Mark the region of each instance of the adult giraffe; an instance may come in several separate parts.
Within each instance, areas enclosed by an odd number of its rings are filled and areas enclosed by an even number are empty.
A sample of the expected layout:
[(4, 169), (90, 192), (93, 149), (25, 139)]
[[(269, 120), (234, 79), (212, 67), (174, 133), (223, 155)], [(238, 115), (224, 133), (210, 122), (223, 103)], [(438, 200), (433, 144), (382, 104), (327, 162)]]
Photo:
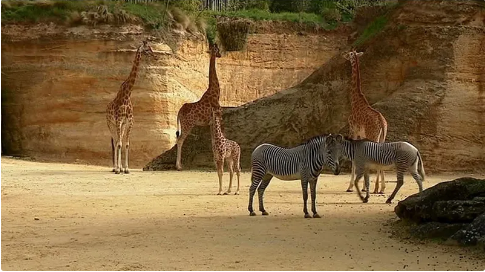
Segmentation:
[[(371, 107), (367, 100), (362, 92), (359, 62), (359, 57), (363, 56), (363, 52), (358, 53), (354, 50), (343, 55), (343, 57), (350, 61), (352, 69), (352, 86), (350, 95), (351, 109), (351, 113), (348, 120), (349, 124), (350, 137), (353, 139), (362, 139), (366, 138), (372, 141), (383, 143), (385, 141), (387, 130), (387, 122), (383, 115), (378, 111)], [(384, 172), (378, 169), (375, 185), (374, 193), (379, 193), (384, 193), (385, 185)], [(355, 168), (354, 162), (352, 164), (352, 169), (351, 178), (347, 192), (352, 192), (354, 184)], [(381, 188), (380, 192), (378, 187), (379, 179), (379, 173), (381, 177)], [(370, 188), (365, 189), (370, 190)]]
[(143, 43), (138, 47), (129, 77), (123, 82), (114, 100), (107, 105), (106, 113), (107, 124), (111, 134), (112, 155), (113, 165), (113, 172), (119, 174), (122, 170), (121, 160), (122, 146), (124, 143), (125, 147), (125, 158), (124, 173), (129, 174), (129, 169), (128, 164), (129, 158), (128, 154), (130, 141), (129, 141), (130, 133), (134, 123), (133, 114), (133, 108), (130, 97), (136, 78), (142, 54), (155, 58), (152, 48), (148, 45), (147, 41), (143, 41)]
[(212, 108), (219, 112), (221, 111), (219, 100), (220, 96), (220, 88), (215, 66), (216, 58), (222, 57), (221, 56), (217, 43), (209, 46), (210, 59), (209, 74), (209, 84), (208, 88), (199, 101), (192, 103), (185, 103), (179, 110), (177, 118), (177, 130), (176, 134), (177, 138), (177, 151), (176, 170), (182, 170), (181, 158), (182, 148), (184, 141), (194, 126), (207, 126), (212, 116)]

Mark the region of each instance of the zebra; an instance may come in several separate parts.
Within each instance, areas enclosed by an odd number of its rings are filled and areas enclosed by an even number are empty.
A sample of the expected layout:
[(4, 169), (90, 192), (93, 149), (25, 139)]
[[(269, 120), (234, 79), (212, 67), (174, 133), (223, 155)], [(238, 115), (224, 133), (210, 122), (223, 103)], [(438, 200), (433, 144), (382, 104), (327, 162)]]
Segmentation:
[(264, 208), (263, 199), (264, 191), (269, 184), (273, 176), (281, 180), (295, 180), (300, 179), (302, 188), (305, 218), (311, 218), (307, 210), (308, 188), (308, 184), (310, 184), (313, 218), (321, 218), (316, 209), (316, 189), (317, 179), (321, 172), (324, 165), (328, 165), (336, 176), (340, 173), (339, 160), (341, 156), (340, 149), (336, 143), (335, 137), (331, 135), (321, 135), (310, 139), (305, 143), (293, 148), (289, 149), (265, 143), (260, 145), (254, 149), (251, 159), (252, 164), (251, 173), (251, 177), (252, 183), (249, 190), (249, 203), (248, 208), (251, 217), (256, 215), (253, 209), (253, 199), (256, 189), (258, 190), (259, 204), (259, 209), (264, 216), (269, 214)]
[(356, 174), (354, 182), (358, 194), (363, 203), (367, 203), (369, 198), (369, 191), (367, 189), (365, 199), (362, 195), (358, 186), (358, 181), (364, 176), (365, 183), (364, 187), (369, 188), (369, 175), (368, 171), (372, 169), (377, 170), (385, 170), (395, 166), (397, 173), (397, 184), (394, 190), (385, 203), (391, 203), (397, 193), (403, 184), (404, 173), (409, 171), (418, 184), (420, 194), (423, 190), (422, 182), (425, 180), (425, 173), (422, 159), (420, 153), (416, 147), (409, 143), (404, 141), (394, 142), (377, 143), (366, 139), (353, 140), (339, 134), (335, 136), (337, 142), (342, 150), (341, 154), (355, 164), (356, 170)]

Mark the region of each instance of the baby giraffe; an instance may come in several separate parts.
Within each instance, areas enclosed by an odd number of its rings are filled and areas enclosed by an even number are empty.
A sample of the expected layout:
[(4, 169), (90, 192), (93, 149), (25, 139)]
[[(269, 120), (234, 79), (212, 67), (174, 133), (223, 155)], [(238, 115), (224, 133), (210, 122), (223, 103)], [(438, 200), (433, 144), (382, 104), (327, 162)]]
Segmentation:
[(210, 123), (211, 129), (212, 147), (214, 159), (215, 164), (217, 169), (219, 181), (219, 190), (218, 195), (222, 195), (222, 178), (224, 167), (224, 160), (226, 159), (229, 170), (230, 176), (230, 180), (228, 190), (223, 194), (226, 195), (231, 193), (232, 183), (234, 172), (236, 172), (237, 178), (237, 188), (235, 195), (239, 195), (240, 179), (240, 148), (239, 144), (234, 141), (228, 139), (224, 137), (221, 127), (222, 111), (217, 109), (211, 109), (212, 116)]

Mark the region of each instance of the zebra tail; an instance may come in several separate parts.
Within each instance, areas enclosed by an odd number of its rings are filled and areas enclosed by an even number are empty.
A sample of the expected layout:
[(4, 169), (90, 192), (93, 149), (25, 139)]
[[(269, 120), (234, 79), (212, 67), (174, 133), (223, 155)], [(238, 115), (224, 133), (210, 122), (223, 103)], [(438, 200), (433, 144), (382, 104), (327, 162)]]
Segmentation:
[(423, 181), (425, 180), (425, 172), (422, 159), (419, 150), (417, 153), (418, 161), (419, 159), (418, 164), (418, 171), (421, 176)]

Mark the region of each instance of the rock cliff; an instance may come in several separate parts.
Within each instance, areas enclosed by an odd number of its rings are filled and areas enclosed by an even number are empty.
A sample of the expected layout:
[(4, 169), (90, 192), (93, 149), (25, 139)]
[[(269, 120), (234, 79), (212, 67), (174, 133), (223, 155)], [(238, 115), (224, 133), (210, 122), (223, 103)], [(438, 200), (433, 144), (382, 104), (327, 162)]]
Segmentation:
[[(136, 46), (146, 37), (151, 37), (153, 47), (159, 57), (157, 61), (143, 62), (132, 95), (135, 123), (131, 141), (130, 163), (132, 167), (142, 167), (154, 157), (172, 147), (175, 142), (176, 114), (183, 103), (197, 101), (207, 88), (209, 62), (206, 41), (198, 37), (188, 36), (182, 37), (176, 55), (159, 39), (156, 33), (145, 31), (141, 26), (129, 26), (117, 27), (105, 25), (94, 28), (82, 26), (74, 27), (41, 24), (36, 26), (2, 25), (2, 154), (28, 156), (41, 160), (47, 160), (99, 164), (109, 166), (111, 148), (105, 118), (105, 106), (115, 97), (120, 85), (127, 77), (131, 69)], [(249, 36), (246, 51), (226, 53), (218, 60), (217, 67), (222, 90), (221, 103), (226, 106), (236, 106), (271, 94), (294, 85), (305, 78), (337, 52), (338, 48), (346, 39), (348, 33), (346, 29), (330, 32), (315, 31), (304, 34), (291, 30), (284, 32), (257, 31)]]
[[(420, 148), (427, 173), (443, 171), (485, 173), (485, 2), (481, 1), (400, 1), (398, 7), (389, 15), (387, 23), (383, 29), (356, 49), (365, 52), (361, 60), (361, 74), (363, 91), (371, 104), (385, 115), (389, 125), (387, 141), (406, 140)], [(270, 96), (233, 108), (225, 109), (223, 119), (226, 137), (238, 142), (242, 149), (242, 168), (249, 170), (251, 152), (258, 145), (266, 142), (288, 147), (294, 146), (315, 135), (326, 133), (347, 132), (347, 119), (350, 109), (349, 102), (350, 64), (337, 54), (301, 83)], [(188, 168), (213, 167), (208, 127), (196, 129), (183, 145), (183, 163)], [(145, 166), (144, 170), (155, 170), (172, 169), (175, 159), (175, 149), (170, 149)]]

